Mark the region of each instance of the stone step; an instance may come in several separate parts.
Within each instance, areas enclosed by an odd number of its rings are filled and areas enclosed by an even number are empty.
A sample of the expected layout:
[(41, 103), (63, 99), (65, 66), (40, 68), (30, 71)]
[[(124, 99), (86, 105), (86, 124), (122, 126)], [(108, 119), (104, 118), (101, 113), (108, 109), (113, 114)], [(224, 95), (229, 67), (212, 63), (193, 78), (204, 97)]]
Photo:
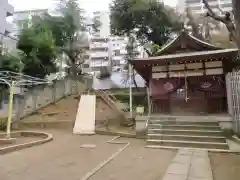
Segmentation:
[(217, 126), (220, 124), (216, 121), (176, 121), (170, 120), (172, 121), (168, 120), (149, 120), (149, 125), (151, 124), (155, 124), (170, 125), (200, 125), (213, 126)]
[(229, 148), (227, 143), (226, 142), (224, 143), (208, 142), (190, 141), (186, 141), (168, 140), (147, 140), (147, 144), (150, 145), (160, 145), (164, 146), (179, 147), (186, 147), (197, 148), (214, 149), (221, 149), (228, 150)]
[(221, 130), (219, 126), (202, 125), (180, 125), (182, 124), (178, 125), (176, 125), (172, 124), (174, 125), (156, 124), (150, 124), (149, 123), (148, 128), (159, 128), (174, 129), (178, 129), (193, 130), (202, 130), (200, 129), (205, 130)]
[(205, 150), (211, 152), (217, 152), (228, 153), (232, 151), (228, 150), (222, 149), (217, 149), (201, 148), (195, 148), (187, 147), (183, 148), (185, 147), (171, 146), (155, 145), (148, 145), (146, 146), (145, 147), (145, 148), (158, 149), (172, 149), (177, 150), (181, 149), (194, 150), (198, 149), (201, 150)]
[(224, 143), (226, 142), (225, 137), (217, 136), (196, 136), (180, 135), (175, 135), (159, 134), (148, 134), (148, 139), (155, 139), (159, 140), (160, 139), (165, 140), (169, 140), (186, 141), (191, 141), (208, 142), (217, 142)]
[(204, 136), (222, 136), (223, 134), (223, 132), (219, 130), (184, 130), (170, 129), (166, 129), (157, 128), (153, 129), (148, 129), (148, 134), (159, 134), (176, 135), (187, 135), (192, 136), (190, 135), (195, 136), (193, 135), (199, 136), (197, 135)]

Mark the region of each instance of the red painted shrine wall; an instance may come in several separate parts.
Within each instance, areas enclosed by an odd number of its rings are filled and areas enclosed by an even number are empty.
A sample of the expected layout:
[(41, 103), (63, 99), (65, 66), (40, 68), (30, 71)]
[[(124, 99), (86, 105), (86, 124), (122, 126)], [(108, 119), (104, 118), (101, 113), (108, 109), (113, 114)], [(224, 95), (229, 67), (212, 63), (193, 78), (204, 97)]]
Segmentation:
[(186, 82), (184, 77), (179, 78), (157, 79), (159, 80), (152, 79), (150, 82), (150, 88), (151, 98), (153, 102), (153, 112), (158, 113), (184, 114), (188, 113), (191, 114), (217, 113), (226, 112), (226, 102), (225, 83), (224, 76), (217, 76), (211, 76), (187, 77)]

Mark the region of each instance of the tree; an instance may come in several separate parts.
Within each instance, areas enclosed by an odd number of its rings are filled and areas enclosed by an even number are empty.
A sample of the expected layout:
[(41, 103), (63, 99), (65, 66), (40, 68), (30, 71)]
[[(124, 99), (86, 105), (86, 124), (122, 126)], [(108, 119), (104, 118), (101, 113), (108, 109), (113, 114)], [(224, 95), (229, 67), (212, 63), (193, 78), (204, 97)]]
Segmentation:
[(156, 44), (153, 44), (151, 47), (151, 55), (153, 55), (153, 56), (157, 54), (157, 53), (161, 48), (162, 47)]
[[(84, 34), (82, 33), (85, 29), (84, 17), (83, 15), (84, 11), (80, 8), (78, 3), (77, 0), (60, 0), (59, 4), (58, 5), (58, 11), (61, 16), (57, 21), (59, 22), (51, 25), (53, 26), (51, 28), (56, 40), (58, 38), (61, 40), (56, 44), (60, 45), (64, 53), (68, 56), (69, 60), (69, 64), (71, 69), (71, 74), (75, 76), (76, 77), (78, 73), (77, 65), (85, 63), (84, 62), (84, 58), (82, 58), (82, 56), (84, 52), (84, 47), (87, 45), (82, 42)], [(57, 28), (62, 27), (61, 30)], [(52, 19), (55, 21), (56, 23), (56, 19)]]
[(3, 43), (0, 43), (0, 55), (1, 67), (0, 69), (6, 71), (20, 72), (23, 67), (23, 65), (19, 56), (15, 55), (13, 55), (6, 50), (4, 50), (3, 45)]
[(102, 25), (100, 20), (96, 17), (94, 17), (93, 20), (92, 29), (93, 27), (94, 31), (98, 32), (101, 30), (99, 29), (101, 26)]
[(47, 26), (43, 23), (39, 21), (33, 21), (31, 27), (26, 27), (22, 30), (20, 34), (19, 39), (17, 46), (23, 53), (22, 58), (22, 62), (24, 65), (23, 70), (22, 70), (25, 74), (42, 78), (46, 75), (56, 71), (56, 67), (55, 66), (54, 61), (56, 57), (56, 48), (54, 39), (51, 32)]
[(198, 38), (203, 40), (204, 39), (202, 33), (200, 31), (200, 23), (195, 20), (197, 19), (193, 17), (195, 16), (193, 16), (191, 11), (190, 8), (187, 8), (186, 10), (186, 14), (188, 21), (187, 25), (190, 25), (191, 27), (192, 32), (193, 36), (197, 37)]
[(208, 12), (207, 12), (206, 16), (212, 17), (214, 19), (221, 22), (225, 25), (229, 32), (229, 39), (237, 44), (238, 48), (240, 48), (240, 10), (239, 12), (240, 6), (240, 1), (238, 0), (232, 0), (233, 13), (233, 17), (232, 17), (230, 12), (224, 12), (222, 16), (220, 13), (220, 15), (213, 11), (209, 4), (207, 0), (203, 0), (203, 2)]
[(132, 35), (130, 35), (127, 46), (126, 47), (127, 54), (125, 55), (125, 59), (127, 62), (127, 63), (124, 68), (125, 72), (124, 77), (122, 81), (123, 84), (128, 84), (126, 83), (132, 84), (132, 82), (129, 82), (130, 76), (132, 77), (131, 78), (137, 90), (139, 91), (139, 90), (136, 80), (136, 73), (132, 68), (131, 75), (130, 73), (129, 65), (129, 61), (134, 59), (139, 53), (137, 50), (138, 45), (137, 45), (135, 37)]
[(120, 36), (125, 35), (123, 36), (128, 36), (132, 33), (136, 33), (137, 39), (143, 41), (143, 43), (147, 41), (152, 42), (161, 46), (166, 43), (169, 38), (174, 30), (181, 28), (180, 26), (179, 20), (173, 10), (165, 6), (157, 0), (114, 0), (110, 6), (110, 12), (111, 28), (112, 34)]

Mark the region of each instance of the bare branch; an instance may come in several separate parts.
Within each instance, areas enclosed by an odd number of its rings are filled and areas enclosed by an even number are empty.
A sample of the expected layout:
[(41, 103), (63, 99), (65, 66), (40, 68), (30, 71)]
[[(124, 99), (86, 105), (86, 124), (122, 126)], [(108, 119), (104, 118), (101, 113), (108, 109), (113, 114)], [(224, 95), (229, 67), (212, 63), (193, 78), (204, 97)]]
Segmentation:
[(189, 25), (192, 27), (192, 34), (196, 37), (203, 40), (204, 39), (202, 35), (199, 31), (199, 25), (200, 24), (196, 23), (196, 19), (194, 18), (190, 9), (188, 7), (186, 10), (186, 14), (189, 21), (188, 24)]
[(224, 23), (229, 32), (229, 38), (230, 40), (236, 42), (234, 43), (238, 43), (238, 34), (236, 30), (236, 27), (231, 17), (231, 14), (228, 12), (226, 12), (224, 16), (217, 15), (212, 9), (208, 3), (207, 0), (203, 0), (203, 2), (208, 11), (207, 16), (209, 16), (216, 20), (221, 22)]
[(210, 6), (207, 1), (208, 0), (204, 0), (201, 2), (203, 2), (205, 6), (208, 11), (206, 15), (209, 16), (218, 21), (220, 21), (224, 23), (226, 22), (225, 19), (225, 17), (220, 16), (215, 13)]

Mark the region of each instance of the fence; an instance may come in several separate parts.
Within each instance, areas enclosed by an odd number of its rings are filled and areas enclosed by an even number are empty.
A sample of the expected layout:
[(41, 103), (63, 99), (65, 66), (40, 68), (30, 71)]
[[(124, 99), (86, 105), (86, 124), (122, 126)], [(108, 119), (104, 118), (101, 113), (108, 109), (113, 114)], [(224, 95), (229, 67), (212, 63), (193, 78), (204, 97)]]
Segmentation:
[[(68, 95), (80, 93), (86, 90), (87, 86), (89, 86), (89, 80), (85, 80), (85, 82), (75, 81), (68, 77), (63, 80), (58, 80), (56, 81), (51, 85), (38, 86), (27, 90), (28, 91), (22, 94), (15, 94), (14, 99), (14, 107), (13, 105), (14, 119), (15, 121), (38, 110), (39, 109), (57, 101), (64, 97), (68, 96)], [(8, 102), (6, 102), (2, 104), (1, 116), (6, 116), (7, 114), (7, 106)]]
[(228, 73), (226, 76), (226, 86), (227, 94), (228, 108), (228, 112), (231, 116), (233, 121), (233, 129), (235, 133), (240, 134), (240, 71), (233, 71), (235, 72)]

